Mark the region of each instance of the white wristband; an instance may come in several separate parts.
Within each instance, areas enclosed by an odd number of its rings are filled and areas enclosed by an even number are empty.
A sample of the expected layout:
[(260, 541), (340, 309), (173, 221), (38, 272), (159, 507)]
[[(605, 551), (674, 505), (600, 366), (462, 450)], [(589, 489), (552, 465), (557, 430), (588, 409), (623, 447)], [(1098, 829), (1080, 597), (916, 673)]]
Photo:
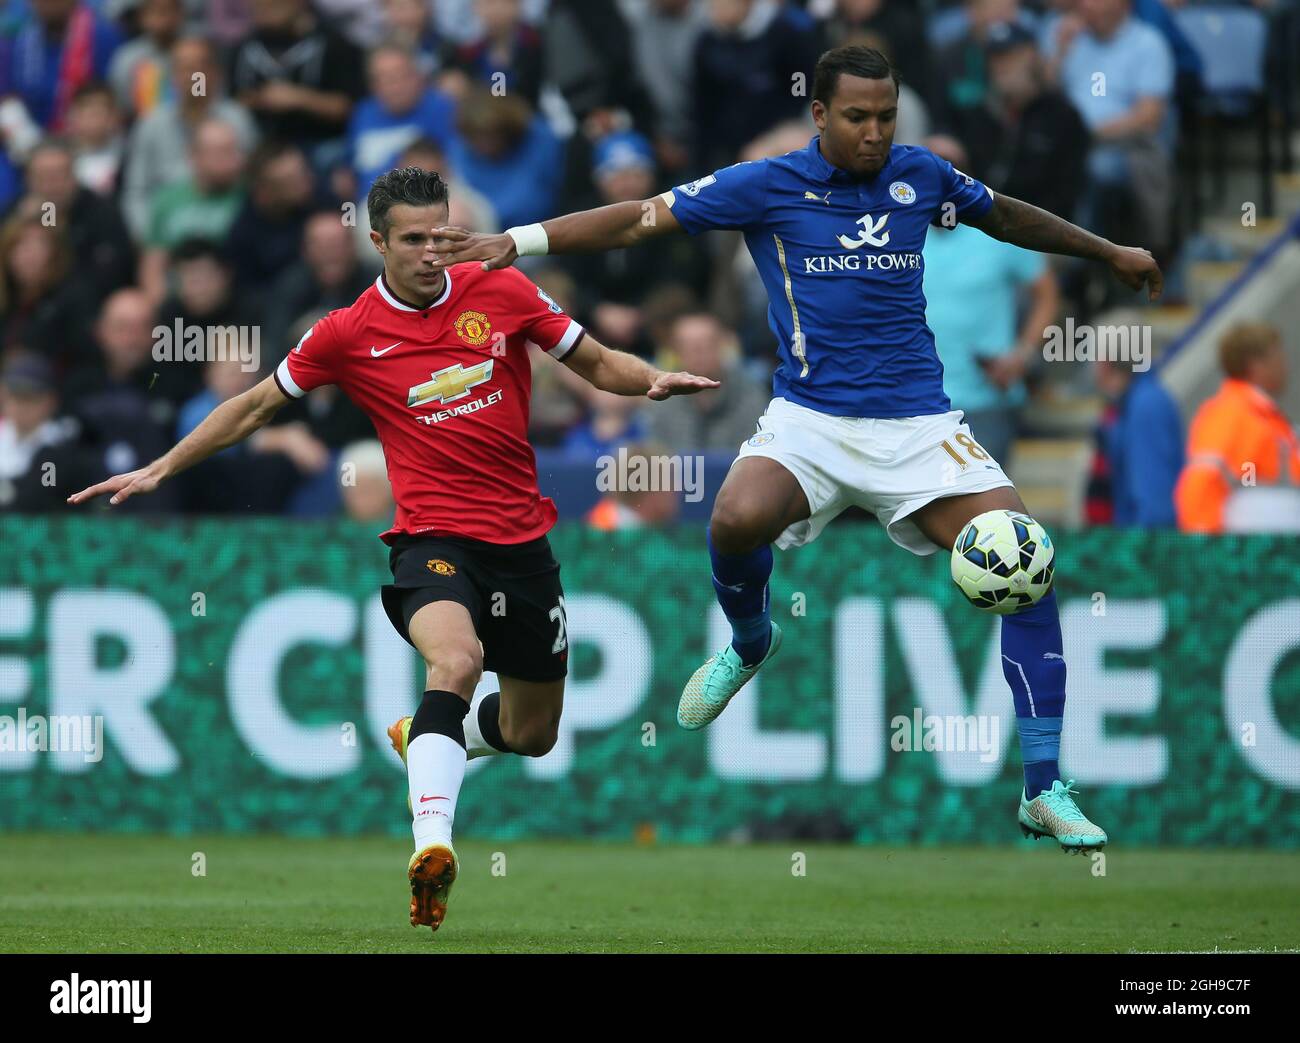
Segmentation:
[(541, 223), (534, 223), (523, 226), (517, 226), (506, 229), (506, 234), (510, 236), (515, 243), (518, 256), (546, 255), (549, 251), (549, 242), (548, 237)]

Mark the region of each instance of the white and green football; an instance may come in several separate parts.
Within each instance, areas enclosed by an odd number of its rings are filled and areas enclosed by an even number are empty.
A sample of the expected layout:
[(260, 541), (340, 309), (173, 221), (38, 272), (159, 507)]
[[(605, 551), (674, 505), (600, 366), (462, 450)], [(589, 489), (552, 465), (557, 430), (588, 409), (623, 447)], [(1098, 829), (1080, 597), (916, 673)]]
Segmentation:
[(1001, 615), (1015, 612), (1036, 604), (1052, 588), (1055, 551), (1049, 536), (1038, 522), (1026, 514), (1000, 509), (986, 512), (972, 519), (957, 536), (951, 556), (951, 575), (960, 590), (976, 607)]

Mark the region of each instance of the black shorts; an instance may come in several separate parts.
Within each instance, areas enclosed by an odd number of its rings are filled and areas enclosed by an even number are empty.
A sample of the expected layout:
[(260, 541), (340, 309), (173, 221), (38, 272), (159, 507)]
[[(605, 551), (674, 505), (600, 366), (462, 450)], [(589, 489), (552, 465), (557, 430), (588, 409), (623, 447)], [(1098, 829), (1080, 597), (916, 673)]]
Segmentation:
[(448, 599), (465, 606), (484, 649), (484, 670), (527, 681), (548, 682), (567, 676), (567, 632), (560, 569), (545, 535), (521, 544), (494, 544), (462, 537), (397, 535), (393, 539), (389, 559), (395, 582), (382, 588), (383, 605), (396, 630), (410, 643), (409, 624), (416, 611), (428, 604)]

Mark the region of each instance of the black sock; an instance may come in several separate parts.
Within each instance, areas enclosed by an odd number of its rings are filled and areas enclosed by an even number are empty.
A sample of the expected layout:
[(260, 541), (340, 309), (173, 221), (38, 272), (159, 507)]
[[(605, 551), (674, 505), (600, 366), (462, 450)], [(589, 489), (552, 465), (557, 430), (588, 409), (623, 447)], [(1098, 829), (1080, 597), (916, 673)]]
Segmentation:
[(501, 732), (499, 720), (500, 706), (500, 692), (495, 692), (486, 696), (482, 701), (478, 710), (478, 723), (480, 732), (487, 743), (499, 752), (512, 753), (516, 752), (506, 743)]
[(468, 710), (468, 703), (456, 693), (443, 690), (428, 690), (423, 695), (422, 701), (413, 718), (409, 732), (408, 747), (419, 735), (433, 733), (446, 735), (466, 747), (463, 722)]

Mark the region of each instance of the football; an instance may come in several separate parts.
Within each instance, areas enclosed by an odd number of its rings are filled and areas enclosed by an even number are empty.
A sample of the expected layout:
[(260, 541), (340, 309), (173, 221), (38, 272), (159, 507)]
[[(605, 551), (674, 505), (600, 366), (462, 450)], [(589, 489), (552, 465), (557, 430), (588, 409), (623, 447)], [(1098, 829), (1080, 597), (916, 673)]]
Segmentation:
[(1004, 510), (993, 510), (977, 516), (964, 527), (956, 539), (951, 556), (951, 575), (960, 590), (975, 606), (997, 614), (1009, 614), (1037, 603), (1052, 588), (1055, 551), (1042, 525), (1026, 514)]

